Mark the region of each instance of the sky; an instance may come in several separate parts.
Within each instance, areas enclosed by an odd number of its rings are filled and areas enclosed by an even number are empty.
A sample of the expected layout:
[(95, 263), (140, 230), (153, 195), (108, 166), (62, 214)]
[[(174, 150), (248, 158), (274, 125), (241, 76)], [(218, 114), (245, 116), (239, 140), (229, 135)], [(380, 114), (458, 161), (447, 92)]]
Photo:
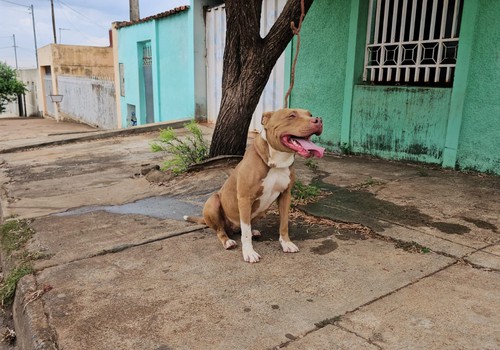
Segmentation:
[[(50, 0), (0, 0), (0, 61), (5, 63), (16, 69), (15, 51), (17, 51), (17, 62), (18, 68), (36, 68), (35, 49), (32, 16), (29, 8), (32, 3), (34, 10), (36, 36), (38, 49), (53, 42), (53, 35)], [(74, 45), (109, 46), (109, 30), (113, 21), (129, 21), (129, 0), (54, 0), (54, 5), (56, 34), (58, 43)], [(166, 11), (181, 5), (189, 4), (189, 0), (139, 0), (140, 16), (142, 18)], [(13, 34), (15, 36), (16, 50), (14, 50)]]

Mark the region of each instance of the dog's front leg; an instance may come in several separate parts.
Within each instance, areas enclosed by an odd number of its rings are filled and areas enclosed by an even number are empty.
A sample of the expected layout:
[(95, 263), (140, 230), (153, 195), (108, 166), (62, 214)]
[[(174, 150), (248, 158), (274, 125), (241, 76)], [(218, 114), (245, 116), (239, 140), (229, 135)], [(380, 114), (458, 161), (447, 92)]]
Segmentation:
[(279, 231), (280, 235), (279, 240), (281, 245), (284, 252), (291, 253), (299, 252), (299, 248), (290, 240), (288, 230), (288, 226), (289, 212), (291, 201), (291, 189), (293, 182), (293, 180), (287, 189), (283, 192), (282, 192), (278, 198), (278, 204), (280, 219), (280, 227)]
[(250, 199), (246, 198), (242, 198), (238, 197), (238, 206), (240, 218), (241, 235), (242, 247), (242, 251), (243, 257), (246, 262), (255, 263), (260, 261), (260, 255), (253, 249), (252, 240), (251, 217), (252, 204)]

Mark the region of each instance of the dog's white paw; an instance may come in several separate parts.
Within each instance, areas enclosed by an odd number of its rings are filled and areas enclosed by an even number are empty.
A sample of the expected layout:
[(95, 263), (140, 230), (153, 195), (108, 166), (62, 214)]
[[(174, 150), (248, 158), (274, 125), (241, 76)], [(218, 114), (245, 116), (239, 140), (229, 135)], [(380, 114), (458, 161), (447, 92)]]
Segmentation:
[(299, 249), (293, 242), (289, 241), (285, 241), (280, 239), (280, 243), (282, 247), (284, 253), (292, 253), (299, 252)]
[(252, 249), (246, 252), (244, 250), (243, 255), (244, 261), (251, 263), (256, 263), (260, 261), (261, 257), (259, 254)]
[(261, 235), (260, 231), (256, 230), (252, 230), (252, 236), (255, 237), (260, 237)]
[(232, 249), (236, 247), (237, 247), (237, 242), (231, 239), (228, 239), (224, 244), (224, 248), (227, 250)]

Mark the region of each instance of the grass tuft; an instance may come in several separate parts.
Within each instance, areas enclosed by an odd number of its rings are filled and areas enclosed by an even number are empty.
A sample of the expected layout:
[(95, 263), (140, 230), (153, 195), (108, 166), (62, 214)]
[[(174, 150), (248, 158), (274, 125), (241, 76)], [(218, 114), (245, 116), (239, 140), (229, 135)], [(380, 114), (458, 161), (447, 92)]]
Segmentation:
[(33, 273), (33, 268), (31, 262), (24, 262), (15, 268), (11, 270), (5, 279), (2, 283), (0, 287), (0, 301), (1, 305), (10, 305), (13, 301), (17, 284), (20, 279), (25, 276), (29, 274)]
[(22, 248), (34, 234), (35, 232), (30, 226), (30, 221), (23, 219), (14, 219), (6, 222), (0, 226), (0, 233), (1, 235), (0, 240), (4, 251), (8, 254), (13, 252)]
[(296, 180), (292, 189), (292, 206), (296, 205), (305, 204), (315, 201), (321, 194), (321, 190), (317, 187), (313, 185), (306, 185), (299, 180)]

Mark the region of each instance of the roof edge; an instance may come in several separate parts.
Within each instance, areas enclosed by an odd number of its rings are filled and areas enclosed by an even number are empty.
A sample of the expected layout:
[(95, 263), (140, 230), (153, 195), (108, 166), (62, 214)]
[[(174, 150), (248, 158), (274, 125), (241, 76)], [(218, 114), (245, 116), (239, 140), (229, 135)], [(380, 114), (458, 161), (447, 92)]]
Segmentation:
[(137, 21), (128, 21), (116, 22), (115, 28), (118, 29), (125, 27), (143, 23), (158, 19), (164, 18), (175, 14), (183, 12), (189, 9), (191, 7), (188, 5), (183, 5), (185, 6), (180, 6), (173, 9), (150, 16), (141, 19)]

